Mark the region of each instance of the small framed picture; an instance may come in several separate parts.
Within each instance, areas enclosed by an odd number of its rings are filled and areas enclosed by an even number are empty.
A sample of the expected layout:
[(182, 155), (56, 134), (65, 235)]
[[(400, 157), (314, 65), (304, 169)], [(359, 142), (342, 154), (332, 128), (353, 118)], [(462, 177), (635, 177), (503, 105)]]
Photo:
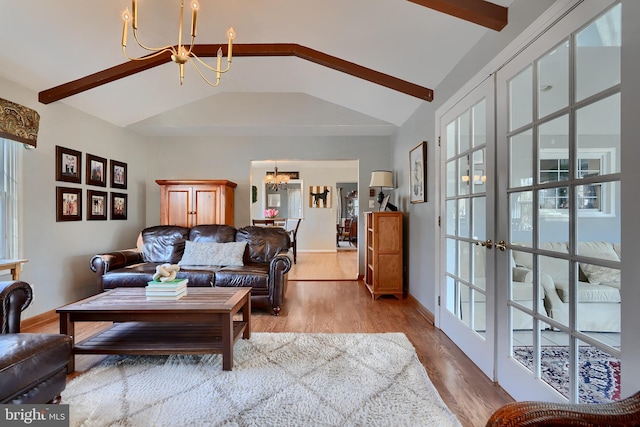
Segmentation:
[(382, 203), (380, 206), (379, 211), (383, 212), (384, 211), (386, 210), (387, 206), (389, 201), (390, 195), (385, 195)]
[(268, 208), (273, 207), (280, 207), (281, 203), (280, 194), (268, 194)]
[(114, 160), (110, 160), (111, 170), (111, 187), (116, 188), (127, 189), (127, 164), (125, 163)]
[(111, 208), (111, 220), (127, 220), (127, 194), (111, 192), (111, 202), (110, 200)]
[(87, 220), (107, 220), (107, 205), (108, 201), (106, 192), (101, 191), (87, 190)]
[(56, 180), (61, 181), (75, 183), (81, 183), (82, 152), (66, 148), (60, 146), (56, 146)]
[(423, 141), (411, 150), (409, 154), (410, 169), (410, 203), (422, 203), (427, 201), (426, 196), (427, 172), (426, 165), (426, 141)]
[(78, 221), (82, 220), (82, 189), (78, 188), (56, 187), (56, 222), (69, 221)]
[(91, 185), (106, 187), (106, 179), (107, 163), (107, 159), (86, 153), (86, 184)]

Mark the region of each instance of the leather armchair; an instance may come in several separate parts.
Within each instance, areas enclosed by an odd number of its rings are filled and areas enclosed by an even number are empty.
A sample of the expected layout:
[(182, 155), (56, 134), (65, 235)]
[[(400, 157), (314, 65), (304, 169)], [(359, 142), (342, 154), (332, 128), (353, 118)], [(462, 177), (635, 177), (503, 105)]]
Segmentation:
[(60, 394), (66, 385), (67, 365), (71, 355), (71, 337), (60, 334), (33, 334), (20, 332), (20, 313), (30, 305), (33, 296), (32, 289), (28, 283), (20, 281), (0, 281), (0, 309), (2, 315), (0, 329), (0, 404), (49, 403), (60, 403)]

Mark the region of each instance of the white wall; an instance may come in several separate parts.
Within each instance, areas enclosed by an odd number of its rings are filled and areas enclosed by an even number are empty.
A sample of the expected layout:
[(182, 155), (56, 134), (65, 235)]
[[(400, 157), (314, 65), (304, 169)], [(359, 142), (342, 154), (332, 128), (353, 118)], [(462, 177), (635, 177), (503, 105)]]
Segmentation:
[[(405, 212), (405, 246), (409, 249), (405, 261), (408, 270), (409, 292), (424, 306), (433, 313), (436, 313), (438, 291), (437, 286), (439, 235), (438, 223), (437, 186), (437, 163), (440, 157), (435, 130), (435, 112), (443, 104), (461, 87), (552, 4), (554, 0), (534, 1), (515, 0), (509, 7), (509, 24), (500, 32), (490, 32), (473, 48), (434, 91), (434, 102), (424, 103), (399, 130), (394, 136), (394, 168), (398, 172), (396, 177), (399, 188), (395, 191), (394, 196), (400, 209)], [(427, 203), (409, 204), (408, 152), (422, 141), (427, 141)]]
[[(89, 269), (89, 260), (94, 254), (104, 251), (135, 246), (136, 233), (144, 225), (146, 164), (144, 154), (144, 139), (59, 103), (45, 105), (37, 102), (37, 93), (0, 78), (0, 96), (36, 110), (40, 115), (40, 128), (36, 150), (22, 150), (22, 174), (20, 193), (22, 226), (21, 237), (21, 256), (29, 260), (20, 278), (34, 286), (34, 300), (22, 318), (27, 318), (98, 292), (94, 273)], [(128, 193), (128, 221), (86, 221), (86, 189), (105, 191), (103, 187), (87, 186), (85, 178), (86, 153), (110, 159), (118, 160), (128, 164), (128, 189), (116, 191)], [(82, 185), (55, 181), (55, 145), (82, 151)], [(56, 186), (83, 188), (83, 221), (56, 222)]]
[[(160, 191), (155, 179), (226, 179), (238, 184), (235, 193), (235, 226), (242, 226), (250, 224), (251, 216), (250, 202), (251, 198), (251, 161), (276, 159), (281, 160), (359, 160), (359, 168), (357, 179), (361, 187), (368, 188), (371, 170), (391, 168), (391, 143), (388, 137), (375, 136), (357, 137), (352, 136), (338, 137), (268, 136), (264, 137), (249, 136), (245, 137), (225, 137), (213, 138), (197, 137), (189, 138), (179, 137), (149, 138), (147, 157), (148, 161), (147, 190), (147, 209), (146, 222), (147, 226), (159, 224), (159, 205)], [(344, 179), (340, 177), (332, 178), (319, 171), (304, 182), (306, 188), (311, 185), (331, 185), (335, 188), (335, 182)], [(360, 207), (368, 206), (368, 191), (360, 191)], [(335, 247), (335, 234), (332, 232), (323, 237), (325, 247), (333, 237), (332, 247)], [(299, 233), (301, 249), (304, 241), (303, 234), (309, 231), (301, 225)], [(364, 271), (364, 254), (360, 250), (360, 274)], [(327, 211), (327, 221), (333, 218)], [(363, 228), (363, 221), (359, 221), (359, 227)], [(362, 239), (363, 233), (361, 228), (359, 235)], [(361, 212), (367, 210), (361, 207)]]

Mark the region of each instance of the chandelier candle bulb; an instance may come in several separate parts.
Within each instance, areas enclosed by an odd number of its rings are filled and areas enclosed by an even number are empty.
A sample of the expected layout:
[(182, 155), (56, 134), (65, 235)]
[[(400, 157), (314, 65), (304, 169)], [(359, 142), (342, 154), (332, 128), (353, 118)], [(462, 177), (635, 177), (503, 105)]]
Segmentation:
[(227, 32), (228, 42), (228, 53), (227, 51), (228, 62), (231, 63), (232, 59), (232, 50), (233, 40), (235, 37), (235, 32), (233, 28), (234, 27), (230, 27)]
[(192, 0), (191, 4), (192, 10), (191, 34), (191, 37), (194, 38), (196, 37), (197, 15), (199, 7), (198, 1)]
[(131, 16), (130, 16), (128, 8), (126, 8), (122, 15), (123, 20), (124, 22), (123, 27), (122, 42), (122, 46), (126, 48), (128, 33), (128, 25), (131, 20)]

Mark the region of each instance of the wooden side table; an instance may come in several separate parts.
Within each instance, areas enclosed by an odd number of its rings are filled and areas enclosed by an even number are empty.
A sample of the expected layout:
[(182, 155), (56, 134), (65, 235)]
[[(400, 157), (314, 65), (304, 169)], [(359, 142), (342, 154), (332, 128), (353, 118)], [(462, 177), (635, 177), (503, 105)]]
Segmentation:
[(26, 259), (8, 260), (10, 259), (0, 259), (0, 270), (11, 270), (12, 278), (14, 280), (19, 280), (21, 269), (22, 264), (29, 261)]

